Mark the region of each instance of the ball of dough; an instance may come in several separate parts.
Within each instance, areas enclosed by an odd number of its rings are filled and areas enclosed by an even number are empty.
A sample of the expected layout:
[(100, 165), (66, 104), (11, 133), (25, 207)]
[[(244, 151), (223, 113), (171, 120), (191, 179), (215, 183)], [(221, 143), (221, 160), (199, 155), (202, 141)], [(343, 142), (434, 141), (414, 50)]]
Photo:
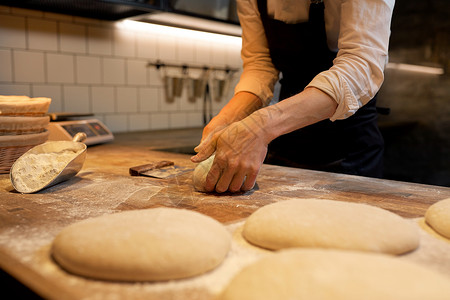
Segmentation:
[(71, 225), (62, 230), (56, 237), (52, 245), (52, 253), (56, 262), (69, 272), (80, 275), (99, 279), (129, 281), (148, 281), (178, 279), (198, 275), (213, 269), (223, 261), (231, 247), (231, 236), (222, 224), (215, 220), (199, 213), (182, 209), (168, 208), (149, 209), (123, 212), (85, 220)]
[(193, 175), (193, 182), (194, 188), (198, 191), (203, 192), (207, 191), (205, 189), (206, 178), (213, 163), (215, 156), (214, 154), (207, 159), (199, 163), (194, 170)]
[(247, 299), (245, 300), (275, 299), (340, 300), (395, 300), (450, 299), (450, 281), (447, 277), (416, 264), (387, 255), (349, 251), (322, 249), (288, 249), (268, 256), (246, 267), (234, 277), (221, 295), (219, 299), (224, 300)]
[(244, 223), (243, 236), (251, 243), (258, 246), (274, 250), (293, 247), (311, 247), (332, 248), (378, 252), (393, 254), (400, 254), (416, 249), (419, 244), (419, 236), (418, 231), (412, 223), (395, 214), (380, 208), (363, 204), (317, 199), (293, 199), (270, 204), (255, 211)]
[(428, 208), (425, 215), (425, 221), (437, 232), (443, 236), (450, 239), (450, 198), (449, 198), (435, 203)]

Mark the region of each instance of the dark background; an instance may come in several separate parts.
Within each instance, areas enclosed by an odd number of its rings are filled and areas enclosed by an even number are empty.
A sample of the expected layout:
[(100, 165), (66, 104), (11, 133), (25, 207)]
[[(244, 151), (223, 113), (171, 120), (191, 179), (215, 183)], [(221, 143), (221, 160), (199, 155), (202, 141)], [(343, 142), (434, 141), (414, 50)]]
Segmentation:
[(395, 6), (391, 27), (390, 54), (390, 62), (429, 66), (435, 66), (444, 68), (444, 75), (433, 75), (415, 72), (402, 71), (388, 68), (386, 72), (385, 81), (379, 93), (378, 106), (390, 108), (390, 114), (386, 116), (380, 114), (379, 123), (385, 138), (386, 147), (385, 154), (385, 178), (404, 181), (445, 186), (450, 186), (450, 28), (450, 0), (397, 0)]

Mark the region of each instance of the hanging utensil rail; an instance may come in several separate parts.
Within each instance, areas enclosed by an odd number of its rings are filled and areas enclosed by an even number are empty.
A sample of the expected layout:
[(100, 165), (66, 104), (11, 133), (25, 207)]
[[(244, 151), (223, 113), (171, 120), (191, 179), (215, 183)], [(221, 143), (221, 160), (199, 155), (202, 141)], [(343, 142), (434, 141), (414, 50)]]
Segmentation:
[(155, 62), (148, 62), (147, 67), (155, 66), (157, 68), (155, 69), (160, 69), (162, 67), (171, 67), (180, 68), (185, 72), (189, 69), (202, 69), (206, 71), (210, 70), (211, 71), (224, 71), (228, 73), (231, 72), (236, 72), (240, 69), (235, 68), (223, 67), (212, 67), (197, 65), (180, 64), (176, 64), (164, 63), (158, 60)]

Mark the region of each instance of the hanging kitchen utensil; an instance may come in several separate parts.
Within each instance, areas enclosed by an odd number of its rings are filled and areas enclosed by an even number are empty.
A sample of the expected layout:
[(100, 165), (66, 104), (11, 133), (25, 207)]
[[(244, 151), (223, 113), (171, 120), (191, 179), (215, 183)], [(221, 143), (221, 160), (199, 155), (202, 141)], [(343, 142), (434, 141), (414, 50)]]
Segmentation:
[(179, 73), (179, 68), (174, 69), (169, 71), (168, 68), (163, 66), (162, 69), (162, 79), (164, 84), (166, 100), (167, 103), (173, 103), (176, 97), (181, 97), (183, 89), (184, 75)]
[(214, 72), (212, 77), (210, 80), (210, 85), (212, 98), (217, 102), (221, 102), (228, 93), (229, 91), (230, 84), (233, 74), (230, 70), (226, 69), (227, 70), (216, 71)]
[(10, 173), (10, 179), (13, 186), (19, 193), (34, 193), (46, 188), (67, 180), (76, 175), (81, 169), (85, 161), (87, 147), (83, 142), (86, 138), (85, 132), (79, 132), (74, 137), (72, 141), (52, 141), (41, 144), (34, 147), (25, 153), (17, 159), (11, 168)]
[(203, 119), (204, 125), (207, 125), (212, 118), (213, 117), (212, 108), (212, 99), (210, 91), (210, 87), (209, 80), (206, 84), (205, 89), (203, 104)]
[(199, 98), (203, 98), (205, 92), (206, 86), (208, 79), (209, 73), (210, 73), (208, 68), (204, 67), (202, 72), (199, 74), (192, 74), (192, 71), (187, 78), (188, 96), (188, 101), (192, 103), (197, 102), (195, 101)]

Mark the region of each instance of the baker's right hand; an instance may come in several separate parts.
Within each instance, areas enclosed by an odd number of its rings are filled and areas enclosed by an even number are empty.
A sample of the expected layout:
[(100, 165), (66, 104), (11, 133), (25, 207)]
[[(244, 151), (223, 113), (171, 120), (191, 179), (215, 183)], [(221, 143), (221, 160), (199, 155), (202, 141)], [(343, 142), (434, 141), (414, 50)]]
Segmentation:
[[(243, 119), (262, 106), (262, 101), (254, 94), (247, 92), (239, 92), (233, 96), (231, 100), (225, 106), (205, 127), (203, 130), (201, 142), (194, 150), (198, 153), (200, 149), (204, 149), (200, 155), (196, 155), (194, 161), (196, 162), (200, 162), (208, 158), (213, 152), (214, 154), (216, 144), (210, 142), (215, 134), (223, 130), (232, 123), (239, 121)], [(205, 144), (209, 149), (205, 150)]]
[(209, 123), (204, 127), (202, 134), (201, 142), (200, 143), (196, 148), (198, 148), (203, 142), (211, 139), (212, 135), (220, 131), (233, 122), (229, 120), (229, 118), (222, 114), (218, 114), (217, 116), (213, 117)]

